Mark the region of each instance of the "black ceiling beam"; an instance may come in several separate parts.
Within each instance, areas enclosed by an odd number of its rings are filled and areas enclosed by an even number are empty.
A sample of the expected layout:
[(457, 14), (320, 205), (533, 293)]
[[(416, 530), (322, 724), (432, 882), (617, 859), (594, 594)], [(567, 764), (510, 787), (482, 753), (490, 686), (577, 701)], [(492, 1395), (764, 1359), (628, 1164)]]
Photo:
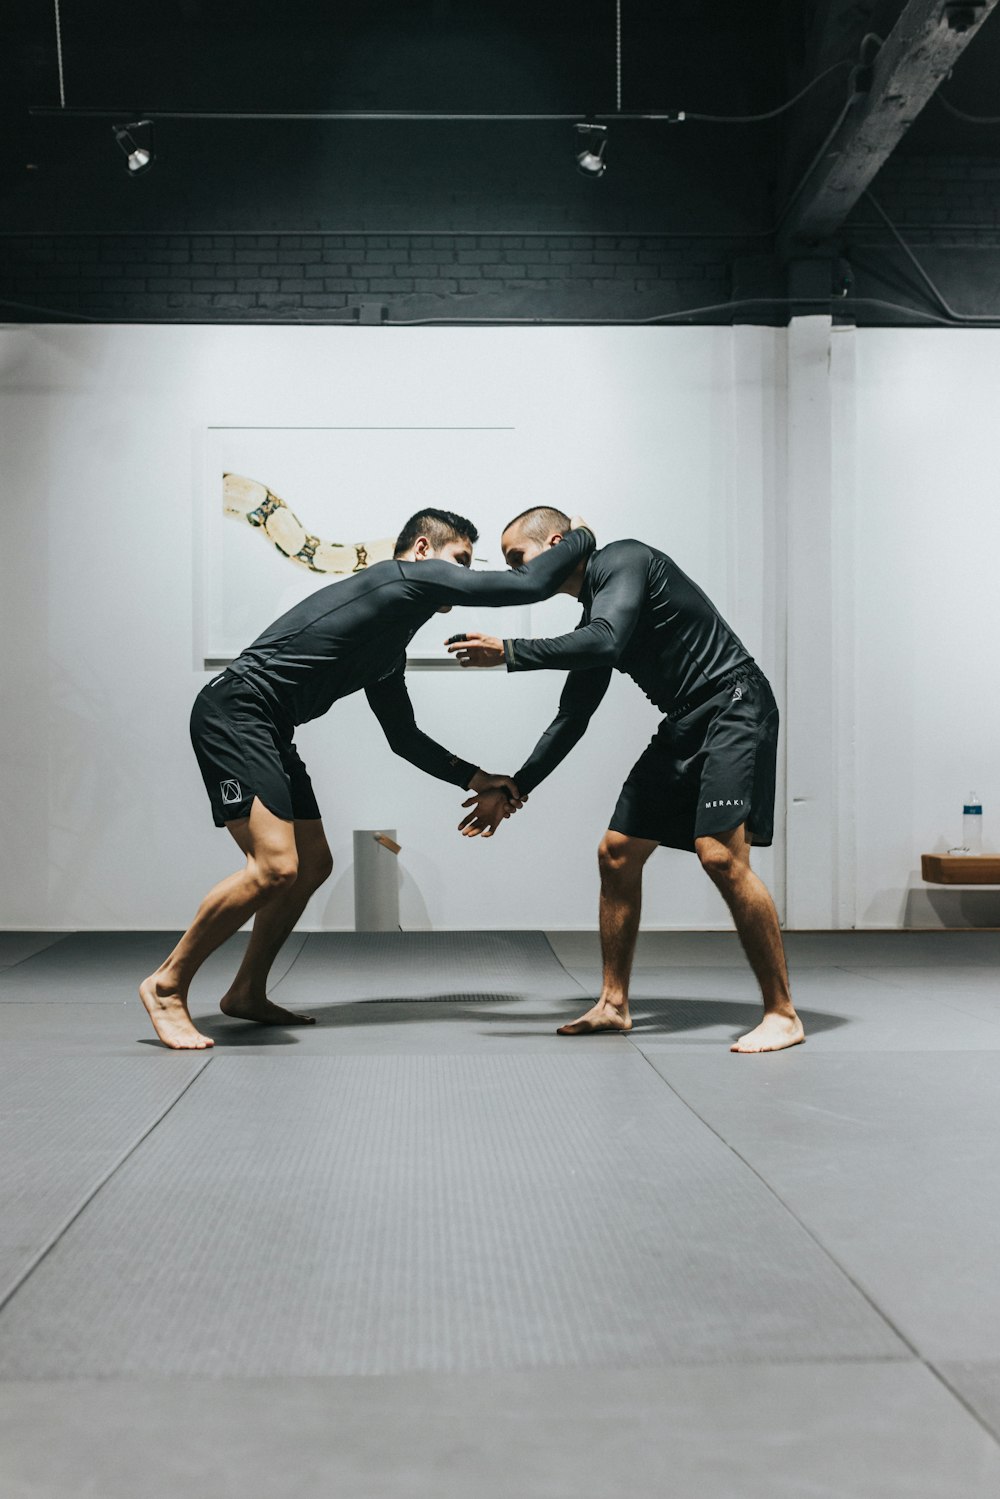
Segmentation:
[(776, 242), (783, 259), (793, 256), (809, 244), (826, 241), (834, 235), (908, 129), (1000, 0), (982, 0), (978, 3), (958, 4), (943, 0), (909, 0), (875, 58), (867, 93), (858, 93), (787, 203)]

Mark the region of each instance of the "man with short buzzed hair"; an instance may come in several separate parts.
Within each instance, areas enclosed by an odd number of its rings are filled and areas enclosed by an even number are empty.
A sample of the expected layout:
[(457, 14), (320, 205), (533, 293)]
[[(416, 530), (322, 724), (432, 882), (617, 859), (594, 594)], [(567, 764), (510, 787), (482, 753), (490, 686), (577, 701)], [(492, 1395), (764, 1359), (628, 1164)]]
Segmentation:
[(276, 621), (198, 694), (191, 719), (192, 740), (217, 826), (226, 826), (246, 858), (246, 867), (217, 884), (204, 899), (192, 923), (168, 958), (140, 985), (140, 996), (160, 1040), (173, 1049), (202, 1049), (214, 1044), (193, 1025), (186, 1001), (190, 982), (205, 958), (253, 916), (253, 930), (243, 962), (221, 1005), (225, 1014), (264, 1024), (312, 1023), (268, 1000), (265, 981), (275, 958), (310, 897), (333, 869), (311, 780), (293, 742), (294, 728), (327, 712), (340, 699), (363, 688), (393, 750), (429, 775), (479, 794), (501, 786), (503, 793), (476, 807), (487, 833), (521, 804), (511, 778), (490, 775), (435, 743), (417, 727), (404, 678), (406, 646), (432, 614), (475, 602), (494, 607), (546, 599), (594, 547), (594, 536), (581, 524), (568, 535), (562, 547), (513, 572), (469, 572), (477, 530), (469, 520), (450, 511), (423, 509), (409, 520), (397, 540), (394, 557), (316, 591)]
[[(752, 657), (703, 592), (663, 552), (636, 540), (609, 543), (578, 563), (559, 588), (583, 603), (583, 617), (573, 633), (553, 639), (499, 639), (472, 632), (448, 648), (465, 667), (505, 666), (509, 672), (556, 668), (569, 671), (556, 717), (514, 778), (520, 797), (527, 797), (580, 740), (616, 669), (629, 675), (665, 716), (651, 742), (629, 774), (600, 847), (600, 925), (604, 971), (601, 997), (581, 1018), (559, 1029), (564, 1036), (631, 1029), (628, 992), (640, 916), (643, 867), (659, 845), (693, 850), (726, 901), (764, 998), (762, 1023), (732, 1045), (735, 1052), (782, 1050), (804, 1040), (803, 1026), (792, 1004), (779, 922), (771, 895), (750, 866), (750, 845), (767, 846), (772, 842), (778, 712), (769, 684)], [(508, 524), (500, 541), (508, 564), (517, 568), (564, 544), (569, 519), (558, 509), (540, 505), (524, 512)], [(497, 793), (490, 794), (460, 825), (467, 837), (484, 831), (483, 813)]]

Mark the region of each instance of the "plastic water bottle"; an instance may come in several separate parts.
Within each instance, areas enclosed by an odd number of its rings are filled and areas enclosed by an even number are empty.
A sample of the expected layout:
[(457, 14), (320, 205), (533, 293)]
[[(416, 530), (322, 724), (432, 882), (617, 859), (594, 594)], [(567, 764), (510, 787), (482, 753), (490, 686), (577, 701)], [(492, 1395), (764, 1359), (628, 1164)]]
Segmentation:
[(963, 845), (970, 855), (980, 855), (982, 851), (982, 806), (976, 792), (970, 792), (963, 808)]

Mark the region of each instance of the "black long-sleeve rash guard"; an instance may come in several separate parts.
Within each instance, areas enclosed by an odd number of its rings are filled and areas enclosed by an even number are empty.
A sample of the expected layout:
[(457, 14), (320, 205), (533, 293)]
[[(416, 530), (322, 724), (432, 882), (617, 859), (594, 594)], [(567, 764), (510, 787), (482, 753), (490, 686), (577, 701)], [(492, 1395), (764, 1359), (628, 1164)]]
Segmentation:
[(580, 739), (606, 691), (614, 668), (630, 676), (661, 712), (668, 713), (728, 671), (751, 662), (749, 653), (703, 592), (667, 555), (636, 540), (621, 540), (595, 552), (588, 564), (580, 597), (583, 608), (582, 620), (572, 633), (549, 639), (511, 639), (504, 642), (507, 670), (570, 669), (555, 718), (513, 780), (525, 796), (553, 770)]
[(452, 784), (466, 786), (478, 767), (451, 754), (418, 729), (404, 679), (406, 645), (419, 628), (443, 605), (484, 605), (494, 607), (537, 602), (551, 596), (595, 547), (594, 537), (584, 527), (569, 533), (559, 545), (520, 568), (505, 572), (473, 572), (459, 565), (433, 559), (420, 562), (386, 561), (320, 589), (278, 619), (234, 661), (228, 670), (247, 679), (267, 703), (279, 727), (290, 735), (295, 726), (323, 715), (338, 700), (363, 688), (393, 750), (427, 773)]

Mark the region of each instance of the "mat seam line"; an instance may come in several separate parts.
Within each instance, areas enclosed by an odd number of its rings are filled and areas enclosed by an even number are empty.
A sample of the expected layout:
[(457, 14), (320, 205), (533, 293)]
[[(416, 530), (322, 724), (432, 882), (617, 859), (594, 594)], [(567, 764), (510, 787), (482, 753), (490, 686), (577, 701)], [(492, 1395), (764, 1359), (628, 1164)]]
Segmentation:
[(587, 990), (565, 965), (559, 957), (552, 944), (546, 931), (541, 931), (541, 935), (555, 962), (568, 979), (575, 984), (584, 998), (588, 999), (592, 997)]
[(66, 932), (58, 935), (56, 940), (35, 952), (30, 954), (14, 963), (0, 969), (0, 982), (6, 974), (26, 963), (59, 945), (69, 937), (78, 934), (74, 932)]
[(929, 1372), (960, 1405), (965, 1409), (988, 1434), (996, 1446), (1000, 1446), (1000, 1435), (975, 1408), (964, 1395), (950, 1383), (934, 1362), (928, 1359), (921, 1359), (921, 1363), (927, 1368)]
[(824, 1256), (833, 1264), (918, 1361), (925, 1362), (913, 1343), (894, 1324), (889, 1316), (876, 1304), (872, 1298), (784, 1199), (781, 1195), (737, 1148), (687, 1100), (680, 1093), (635, 1044), (631, 1043), (634, 1049), (654, 1074), (689, 1112), (732, 1154), (743, 1164), (816, 1245)]
[(207, 1069), (211, 1059), (207, 1058), (181, 1090), (112, 1164), (32, 1258), (10, 1288), (0, 1296), (0, 1315), (10, 1302), (110, 1180), (175, 1107)]
[(627, 1037), (636, 1052), (640, 1055), (657, 1077), (687, 1110), (715, 1136), (725, 1148), (739, 1160), (764, 1187), (814, 1243), (823, 1255), (839, 1272), (911, 1353), (915, 1361), (925, 1368), (966, 1411), (989, 1436), (996, 1447), (1000, 1445), (1000, 1438), (967, 1400), (952, 1387), (932, 1362), (921, 1354), (910, 1338), (903, 1333), (830, 1249), (820, 1239), (751, 1162), (684, 1098), (669, 1080), (660, 1073), (649, 1058)]

